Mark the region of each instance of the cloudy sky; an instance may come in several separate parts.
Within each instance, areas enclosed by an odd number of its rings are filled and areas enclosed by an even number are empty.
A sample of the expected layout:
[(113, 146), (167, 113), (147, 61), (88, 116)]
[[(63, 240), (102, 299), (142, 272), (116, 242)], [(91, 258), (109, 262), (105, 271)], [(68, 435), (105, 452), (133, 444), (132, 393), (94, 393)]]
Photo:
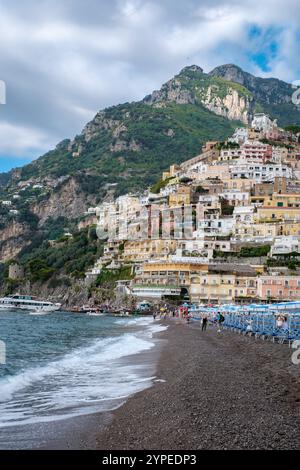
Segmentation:
[(200, 65), (206, 71), (225, 63), (235, 63), (250, 72), (262, 76), (274, 76), (289, 82), (300, 79), (299, 47), (300, 43), (300, 0), (164, 0), (61, 0), (0, 0), (0, 79), (6, 83), (6, 105), (0, 105), (0, 172), (21, 165), (38, 157), (65, 137), (73, 137), (98, 110), (104, 107), (126, 101), (139, 100), (173, 76), (184, 66), (194, 64)]

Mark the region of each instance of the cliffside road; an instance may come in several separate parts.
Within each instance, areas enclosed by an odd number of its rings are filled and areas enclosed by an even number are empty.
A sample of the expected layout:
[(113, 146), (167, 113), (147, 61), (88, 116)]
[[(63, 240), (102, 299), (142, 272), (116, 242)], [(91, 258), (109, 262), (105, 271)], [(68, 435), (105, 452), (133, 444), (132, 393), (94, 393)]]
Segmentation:
[(210, 326), (207, 332), (202, 333), (197, 325), (171, 322), (168, 331), (160, 335), (169, 339), (161, 355), (157, 377), (160, 381), (153, 387), (132, 397), (126, 404), (114, 413), (114, 420), (98, 438), (99, 449), (172, 449), (295, 449), (300, 447), (299, 421), (300, 401), (300, 367), (291, 363), (292, 350), (287, 347), (237, 335), (228, 331), (218, 334), (215, 328)]

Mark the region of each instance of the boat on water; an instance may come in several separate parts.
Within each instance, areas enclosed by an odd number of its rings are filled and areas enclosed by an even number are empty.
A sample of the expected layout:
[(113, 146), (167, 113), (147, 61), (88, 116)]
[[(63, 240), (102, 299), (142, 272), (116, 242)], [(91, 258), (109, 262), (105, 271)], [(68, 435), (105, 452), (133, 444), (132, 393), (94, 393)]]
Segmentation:
[(8, 310), (12, 309), (27, 310), (34, 312), (38, 314), (43, 314), (59, 310), (62, 304), (58, 303), (54, 303), (49, 301), (45, 301), (39, 300), (32, 296), (15, 294), (11, 296), (0, 298), (0, 310), (4, 309)]
[(100, 312), (90, 311), (88, 311), (87, 314), (89, 316), (104, 316), (105, 314)]

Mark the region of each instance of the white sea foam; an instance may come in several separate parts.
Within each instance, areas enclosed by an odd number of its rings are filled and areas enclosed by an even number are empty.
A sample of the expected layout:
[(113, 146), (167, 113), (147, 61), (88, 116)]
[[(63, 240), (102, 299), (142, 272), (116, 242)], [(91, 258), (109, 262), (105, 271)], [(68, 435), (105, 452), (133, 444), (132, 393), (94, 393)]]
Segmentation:
[[(122, 361), (123, 358), (152, 348), (154, 344), (151, 340), (153, 333), (166, 328), (160, 325), (150, 324), (146, 318), (148, 327), (141, 335), (129, 332), (119, 336), (96, 340), (92, 345), (75, 350), (58, 360), (36, 368), (28, 368), (13, 376), (0, 380), (0, 427), (12, 425), (46, 421), (64, 418), (87, 413), (114, 408), (113, 402), (120, 404), (127, 396), (151, 385), (153, 377), (143, 375), (143, 366)], [(142, 325), (141, 319), (137, 319), (137, 324)]]

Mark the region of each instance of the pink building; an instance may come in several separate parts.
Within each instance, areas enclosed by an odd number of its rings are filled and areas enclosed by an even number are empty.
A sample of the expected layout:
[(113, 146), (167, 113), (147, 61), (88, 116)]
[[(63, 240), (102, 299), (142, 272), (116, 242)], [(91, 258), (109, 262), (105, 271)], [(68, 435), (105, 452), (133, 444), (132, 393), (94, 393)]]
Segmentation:
[(257, 293), (258, 297), (262, 300), (274, 299), (279, 300), (287, 300), (289, 301), (300, 300), (300, 276), (298, 275), (293, 276), (283, 275), (275, 275), (274, 273), (271, 275), (265, 275), (258, 277), (257, 282)]
[(247, 143), (242, 146), (242, 156), (245, 158), (251, 158), (264, 160), (271, 160), (272, 158), (272, 146), (267, 144), (265, 144), (258, 142), (254, 142), (252, 143)]

